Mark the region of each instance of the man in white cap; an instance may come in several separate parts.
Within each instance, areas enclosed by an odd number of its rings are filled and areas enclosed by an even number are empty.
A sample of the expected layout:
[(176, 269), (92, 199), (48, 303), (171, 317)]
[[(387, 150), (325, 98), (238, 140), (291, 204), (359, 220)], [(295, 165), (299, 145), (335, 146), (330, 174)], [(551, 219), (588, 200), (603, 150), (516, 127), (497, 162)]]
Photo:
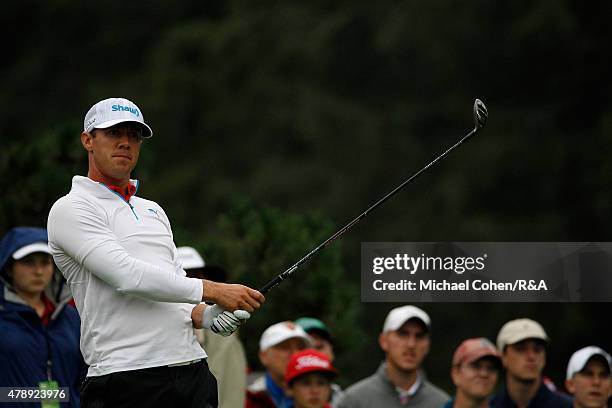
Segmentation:
[(501, 367), (500, 354), (492, 343), (487, 338), (471, 338), (462, 342), (453, 355), (451, 377), (456, 387), (455, 397), (442, 408), (489, 408), (489, 397), (493, 394)]
[(285, 375), (288, 363), (293, 354), (312, 346), (311, 340), (307, 333), (298, 325), (290, 320), (270, 325), (262, 334), (259, 345), (259, 360), (266, 370), (264, 375), (256, 380), (247, 388), (247, 397), (246, 408), (287, 408), (293, 406), (292, 398), (288, 396), (286, 392)]
[(432, 384), (426, 379), (421, 366), (430, 348), (430, 338), (431, 322), (429, 316), (422, 310), (414, 306), (408, 305), (393, 309), (388, 314), (384, 324), (382, 332), (379, 336), (379, 344), (386, 356), (385, 360), (374, 375), (362, 380), (348, 388), (338, 404), (338, 408), (410, 407), (427, 408), (440, 408), (449, 398), (448, 394)]
[(577, 351), (572, 355), (567, 366), (566, 387), (574, 396), (573, 408), (605, 408), (609, 406), (608, 401), (612, 393), (612, 379), (611, 375), (612, 367), (612, 359), (609, 353), (598, 347), (594, 346), (588, 346)]
[[(81, 351), (89, 367), (87, 378), (82, 386), (81, 405), (85, 407), (200, 407), (217, 405), (217, 391), (216, 382), (205, 361), (206, 354), (196, 340), (193, 328), (209, 328), (220, 335), (229, 335), (265, 301), (263, 295), (256, 290), (240, 285), (231, 285), (186, 277), (179, 263), (170, 223), (164, 211), (157, 203), (136, 196), (138, 182), (129, 178), (137, 163), (143, 139), (151, 137), (153, 132), (145, 122), (142, 111), (132, 102), (123, 98), (109, 98), (96, 103), (86, 114), (80, 139), (88, 157), (88, 177), (74, 176), (70, 193), (56, 201), (48, 216), (49, 245), (55, 262), (65, 277), (74, 297), (81, 320)], [(216, 305), (207, 307), (203, 300)]]
[(544, 384), (542, 375), (546, 360), (546, 349), (549, 339), (546, 333), (540, 324), (533, 320), (525, 318), (508, 321), (501, 329), (497, 338), (497, 346), (502, 355), (502, 362), (506, 372), (504, 389), (495, 395), (490, 406), (504, 408), (508, 407), (531, 408), (539, 407), (546, 408), (571, 408), (571, 399), (557, 392), (553, 392)]

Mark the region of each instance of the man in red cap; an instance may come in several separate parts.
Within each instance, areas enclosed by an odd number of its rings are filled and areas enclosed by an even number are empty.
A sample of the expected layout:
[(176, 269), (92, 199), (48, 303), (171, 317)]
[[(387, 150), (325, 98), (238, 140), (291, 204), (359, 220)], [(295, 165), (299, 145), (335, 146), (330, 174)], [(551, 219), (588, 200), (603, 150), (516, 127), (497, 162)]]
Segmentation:
[(454, 353), (451, 371), (451, 377), (456, 387), (456, 395), (443, 408), (489, 408), (489, 398), (492, 394), (497, 383), (501, 364), (500, 354), (492, 343), (485, 338), (472, 338), (463, 341)]
[(287, 366), (285, 377), (287, 389), (287, 394), (293, 398), (295, 408), (331, 408), (328, 402), (331, 394), (331, 380), (337, 375), (337, 371), (332, 365), (327, 355), (319, 351), (312, 349), (307, 349), (293, 354)]

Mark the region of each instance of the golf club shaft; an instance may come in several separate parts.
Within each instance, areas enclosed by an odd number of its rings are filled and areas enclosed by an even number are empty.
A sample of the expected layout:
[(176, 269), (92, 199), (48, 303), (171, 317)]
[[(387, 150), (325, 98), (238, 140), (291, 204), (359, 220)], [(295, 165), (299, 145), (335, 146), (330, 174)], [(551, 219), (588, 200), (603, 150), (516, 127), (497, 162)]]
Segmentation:
[(288, 277), (299, 267), (311, 258), (312, 256), (335, 240), (364, 218), (371, 212), (392, 197), (404, 187), (415, 179), (432, 166), (470, 138), (485, 126), (486, 120), (488, 115), (484, 104), (477, 98), (474, 104), (474, 112), (475, 128), (456, 143), (441, 154), (432, 161), (409, 178), (404, 181), (393, 190), (373, 204), (367, 209), (331, 236), (317, 246), (288, 269), (265, 284), (259, 291), (264, 294), (279, 284)]

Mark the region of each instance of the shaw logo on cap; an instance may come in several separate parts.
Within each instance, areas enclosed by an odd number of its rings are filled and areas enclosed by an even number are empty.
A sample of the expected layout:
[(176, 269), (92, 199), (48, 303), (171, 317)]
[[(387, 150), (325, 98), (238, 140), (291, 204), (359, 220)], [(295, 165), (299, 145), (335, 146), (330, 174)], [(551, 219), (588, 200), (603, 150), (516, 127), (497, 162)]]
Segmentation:
[(112, 105), (112, 111), (128, 111), (135, 115), (136, 117), (140, 116), (139, 110), (136, 108), (131, 107), (122, 105)]

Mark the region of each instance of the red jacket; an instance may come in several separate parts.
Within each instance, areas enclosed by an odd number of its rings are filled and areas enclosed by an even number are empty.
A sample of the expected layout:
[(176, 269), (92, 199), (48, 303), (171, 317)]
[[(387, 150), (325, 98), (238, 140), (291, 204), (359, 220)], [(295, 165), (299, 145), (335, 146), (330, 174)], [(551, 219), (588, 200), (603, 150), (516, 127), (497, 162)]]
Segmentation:
[(253, 382), (247, 389), (246, 399), (245, 404), (245, 408), (277, 408), (274, 402), (268, 394), (264, 376), (262, 376)]

